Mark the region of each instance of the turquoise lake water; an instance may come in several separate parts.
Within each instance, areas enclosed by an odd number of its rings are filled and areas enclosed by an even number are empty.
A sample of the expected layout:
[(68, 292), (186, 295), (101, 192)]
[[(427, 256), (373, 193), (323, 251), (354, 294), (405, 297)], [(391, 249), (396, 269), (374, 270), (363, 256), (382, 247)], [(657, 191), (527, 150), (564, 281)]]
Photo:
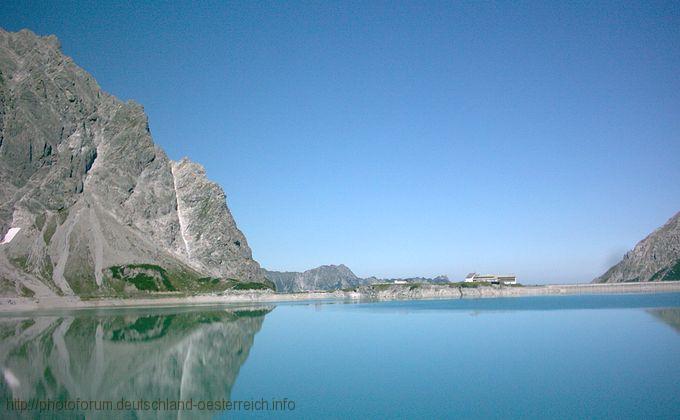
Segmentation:
[[(58, 417), (133, 418), (198, 417), (393, 418), (680, 418), (680, 294), (542, 297), (361, 303), (299, 303), (264, 306), (89, 310), (0, 317), (1, 418), (47, 415)], [(142, 406), (123, 407), (122, 398), (129, 402), (192, 401), (192, 410), (155, 412)], [(102, 406), (69, 410), (46, 406), (49, 401), (111, 401), (112, 409)], [(241, 404), (241, 410), (207, 410), (207, 402)], [(252, 411), (257, 401), (261, 409), (267, 403), (269, 410)]]

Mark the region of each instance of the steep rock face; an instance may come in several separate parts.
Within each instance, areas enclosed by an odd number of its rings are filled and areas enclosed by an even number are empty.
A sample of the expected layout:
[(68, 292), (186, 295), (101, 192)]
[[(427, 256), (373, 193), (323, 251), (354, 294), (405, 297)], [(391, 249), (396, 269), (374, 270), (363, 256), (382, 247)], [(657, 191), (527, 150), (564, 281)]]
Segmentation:
[(612, 267), (604, 274), (592, 282), (596, 283), (641, 282), (673, 280), (680, 280), (680, 211), (666, 223), (637, 244), (632, 251), (628, 252), (621, 261)]
[(28, 31), (10, 33), (0, 29), (0, 200), (0, 237), (12, 228), (20, 230), (9, 243), (0, 245), (0, 292), (4, 295), (48, 296), (53, 295), (118, 295), (130, 290), (131, 285), (123, 279), (111, 278), (111, 268), (131, 264), (149, 264), (166, 271), (175, 290), (203, 288), (194, 281), (205, 276), (253, 282), (265, 281), (226, 205), (224, 192), (217, 185), (208, 181), (203, 170), (187, 161), (173, 163), (152, 140), (143, 108), (132, 102), (124, 103), (101, 91), (94, 79), (61, 53), (58, 41), (54, 36), (40, 37)]
[[(258, 264), (252, 260), (252, 253), (242, 232), (237, 228), (234, 220), (226, 204), (226, 197), (220, 186), (206, 179), (204, 167), (185, 158), (179, 162), (172, 162), (172, 170), (177, 200), (177, 210), (182, 243), (189, 258), (197, 263), (196, 268), (211, 272), (213, 276), (241, 279), (256, 279), (260, 276)], [(222, 221), (218, 224), (212, 223), (216, 220)]]
[(282, 272), (262, 270), (265, 277), (274, 283), (277, 291), (286, 293), (316, 290), (334, 290), (354, 287), (364, 283), (362, 279), (358, 278), (349, 268), (342, 264), (340, 265), (326, 265), (322, 266), (302, 272)]

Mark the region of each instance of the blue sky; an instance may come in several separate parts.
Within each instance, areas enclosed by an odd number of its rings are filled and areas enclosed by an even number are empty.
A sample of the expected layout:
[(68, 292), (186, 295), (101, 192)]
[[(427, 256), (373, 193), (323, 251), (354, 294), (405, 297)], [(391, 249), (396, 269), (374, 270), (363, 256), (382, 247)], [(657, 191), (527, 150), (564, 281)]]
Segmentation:
[(0, 25), (9, 31), (27, 27), (40, 34), (57, 34), (65, 53), (94, 75), (103, 89), (123, 99), (133, 99), (145, 106), (154, 138), (174, 160), (186, 156), (205, 165), (209, 176), (225, 188), (230, 208), (253, 249), (254, 257), (267, 269), (302, 270), (322, 264), (345, 263), (359, 275), (400, 276), (448, 274), (456, 280), (470, 271), (516, 273), (524, 283), (588, 282), (621, 257), (625, 251), (680, 210), (680, 2), (232, 2), (138, 5), (109, 2), (103, 5), (66, 2), (2, 2)]

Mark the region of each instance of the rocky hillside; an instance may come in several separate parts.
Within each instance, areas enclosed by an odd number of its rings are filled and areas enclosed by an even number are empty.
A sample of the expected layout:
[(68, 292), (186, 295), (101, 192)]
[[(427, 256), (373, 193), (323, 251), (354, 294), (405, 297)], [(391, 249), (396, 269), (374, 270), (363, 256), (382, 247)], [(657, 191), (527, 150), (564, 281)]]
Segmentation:
[(10, 33), (0, 29), (0, 205), (0, 238), (5, 236), (0, 248), (0, 296), (126, 296), (140, 292), (203, 291), (243, 286), (264, 287), (268, 284), (262, 275), (244, 236), (237, 227), (227, 207), (225, 195), (220, 186), (206, 179), (203, 167), (187, 160), (172, 162), (152, 140), (146, 116), (141, 106), (131, 101), (124, 103), (101, 90), (94, 79), (60, 51), (59, 41), (53, 36), (39, 37), (29, 31)]
[(592, 282), (596, 283), (639, 282), (680, 280), (680, 212), (675, 215), (665, 224), (637, 244), (632, 251), (628, 252), (620, 262), (603, 274)]

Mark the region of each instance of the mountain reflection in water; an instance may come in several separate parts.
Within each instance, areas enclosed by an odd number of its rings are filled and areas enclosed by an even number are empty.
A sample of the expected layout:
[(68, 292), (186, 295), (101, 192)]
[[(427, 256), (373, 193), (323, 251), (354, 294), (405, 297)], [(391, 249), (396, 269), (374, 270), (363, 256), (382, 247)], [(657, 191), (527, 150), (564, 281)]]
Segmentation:
[(667, 324), (674, 329), (680, 334), (680, 308), (665, 308), (661, 309), (651, 309), (647, 311), (661, 321)]
[[(0, 368), (4, 377), (0, 380), (0, 401), (3, 405), (1, 412), (6, 412), (5, 401), (14, 399), (27, 400), (107, 400), (115, 403), (123, 398), (130, 401), (144, 400), (228, 400), (240, 368), (247, 358), (255, 335), (261, 328), (264, 318), (273, 307), (253, 309), (235, 309), (214, 308), (188, 311), (179, 309), (150, 312), (111, 311), (107, 314), (92, 312), (80, 312), (54, 316), (0, 318)], [(144, 411), (127, 413), (129, 417), (165, 417), (173, 413)], [(113, 413), (89, 411), (85, 413), (61, 413), (69, 417), (76, 415), (107, 417)], [(26, 413), (29, 418), (36, 414)], [(125, 413), (116, 412), (116, 417)]]

